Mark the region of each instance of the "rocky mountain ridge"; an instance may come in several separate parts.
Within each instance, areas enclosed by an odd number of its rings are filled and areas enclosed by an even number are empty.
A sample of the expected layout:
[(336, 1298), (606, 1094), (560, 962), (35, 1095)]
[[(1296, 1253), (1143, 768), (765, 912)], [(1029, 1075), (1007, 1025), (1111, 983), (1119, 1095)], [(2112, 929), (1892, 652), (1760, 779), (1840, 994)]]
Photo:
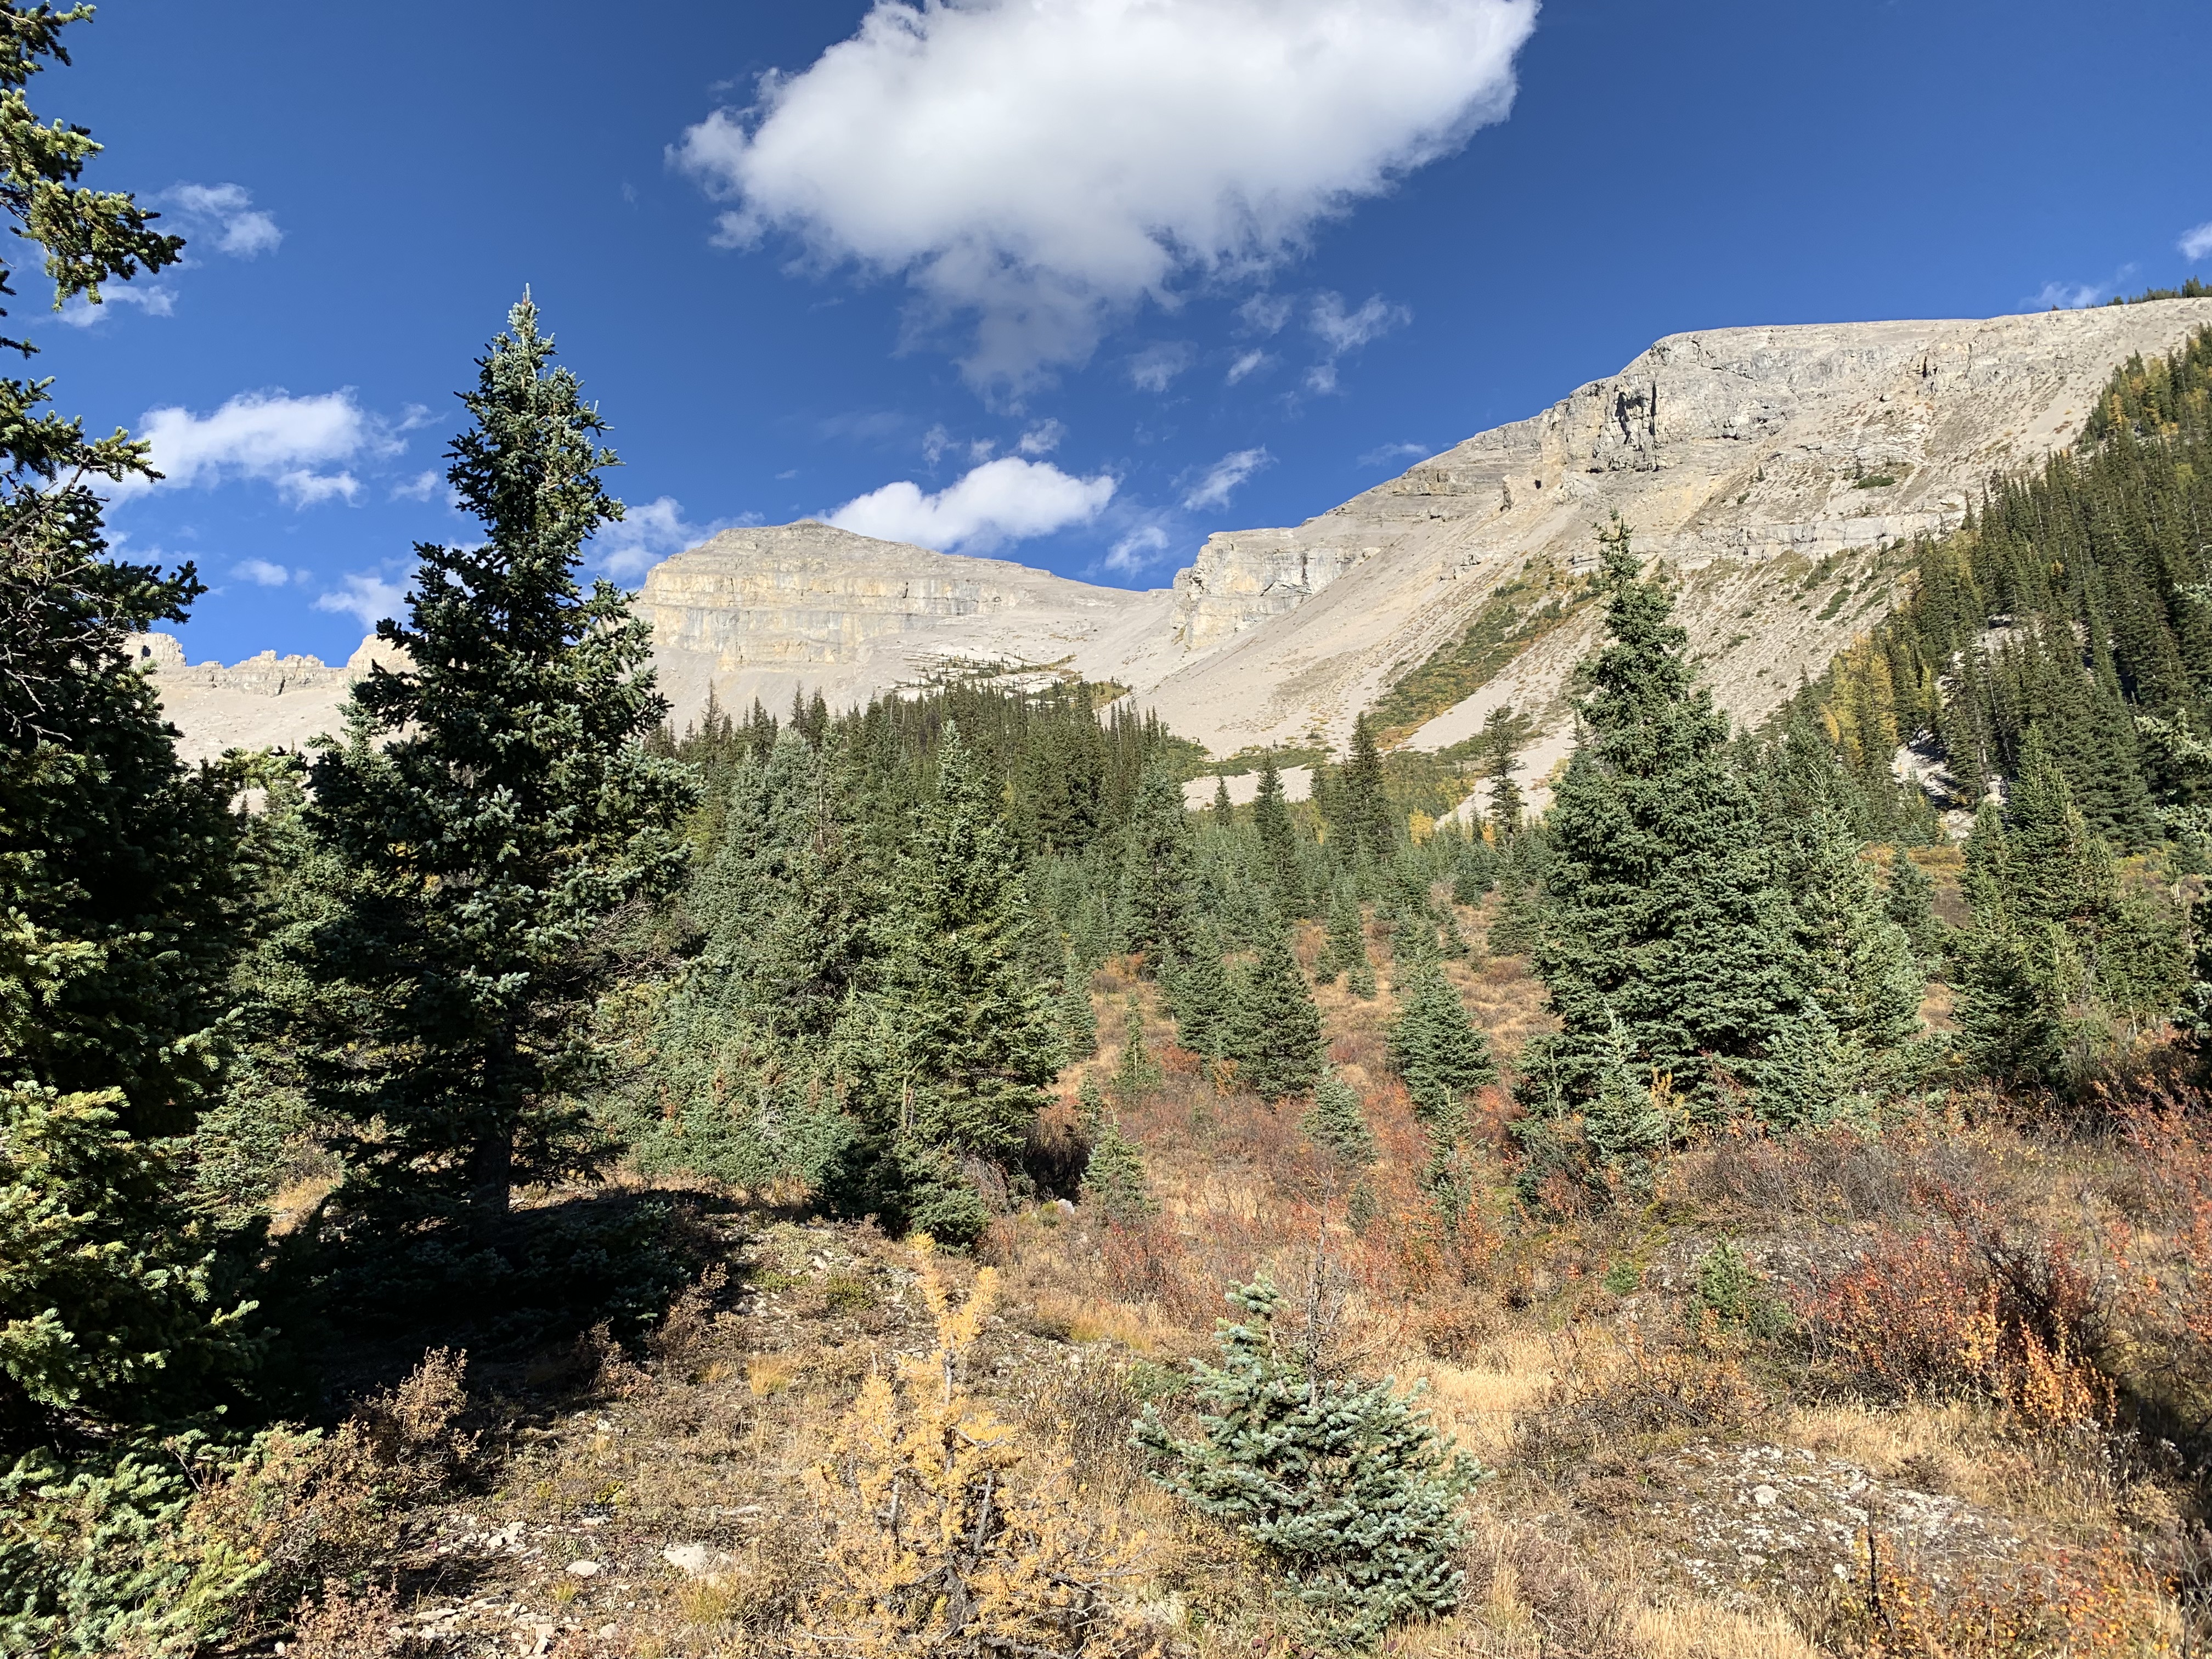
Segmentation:
[[(1431, 750), (1462, 740), (1501, 702), (1539, 714), (1548, 732), (1528, 763), (1540, 777), (1566, 742), (1565, 686), (1596, 625), (1575, 579), (1591, 564), (1596, 530), (1617, 512), (1680, 580), (1680, 612), (1723, 703), (1744, 719), (1766, 714), (1893, 604), (1911, 539), (1955, 525), (1984, 482), (2069, 442), (2113, 369), (2132, 356), (2166, 353), (2212, 320), (2212, 301), (2190, 300), (1984, 319), (1731, 328), (1675, 335), (1533, 417), (1481, 433), (1299, 526), (1216, 533), (1170, 589), (1139, 592), (1089, 585), (1018, 565), (873, 540), (813, 522), (727, 532), (653, 568), (638, 600), (680, 720), (714, 693), (726, 707), (785, 706), (801, 687), (841, 704), (955, 672), (1073, 675), (1122, 684), (1178, 731), (1225, 755), (1256, 744), (1338, 744), (1361, 708), (1377, 708), (1395, 735)], [(194, 753), (244, 742), (299, 742), (323, 726), (364, 656), (342, 668), (268, 653), (234, 668), (185, 667), (173, 640), (147, 658)]]

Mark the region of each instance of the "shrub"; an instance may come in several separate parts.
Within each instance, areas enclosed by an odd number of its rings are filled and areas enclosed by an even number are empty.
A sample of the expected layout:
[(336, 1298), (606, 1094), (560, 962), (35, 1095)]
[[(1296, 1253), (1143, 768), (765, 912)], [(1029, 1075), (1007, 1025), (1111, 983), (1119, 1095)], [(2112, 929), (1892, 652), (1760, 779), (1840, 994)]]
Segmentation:
[(1107, 1591), (1128, 1571), (1129, 1550), (1109, 1528), (1089, 1526), (1078, 1513), (1063, 1472), (1025, 1455), (1012, 1431), (967, 1389), (962, 1372), (997, 1292), (994, 1270), (981, 1269), (970, 1295), (956, 1310), (925, 1238), (917, 1246), (921, 1291), (935, 1322), (932, 1349), (896, 1360), (896, 1380), (878, 1370), (834, 1432), (828, 1455), (806, 1474), (805, 1487), (824, 1528), (821, 1577), (792, 1636), (811, 1651), (971, 1658), (1011, 1653), (1089, 1655), (1108, 1652), (1125, 1626)]
[(1451, 1559), (1464, 1534), (1459, 1502), (1484, 1473), (1472, 1459), (1452, 1452), (1416, 1405), (1419, 1391), (1400, 1396), (1389, 1379), (1375, 1384), (1324, 1378), (1278, 1346), (1273, 1328), (1280, 1293), (1266, 1280), (1231, 1289), (1227, 1299), (1249, 1316), (1244, 1323), (1222, 1323), (1215, 1337), (1224, 1362), (1218, 1368), (1194, 1361), (1201, 1435), (1194, 1440), (1172, 1437), (1156, 1408), (1149, 1407), (1136, 1425), (1135, 1443), (1164, 1462), (1152, 1478), (1164, 1490), (1245, 1534), (1287, 1578), (1291, 1593), (1332, 1644), (1350, 1646), (1372, 1644), (1398, 1619), (1442, 1614), (1458, 1605), (1465, 1577)]

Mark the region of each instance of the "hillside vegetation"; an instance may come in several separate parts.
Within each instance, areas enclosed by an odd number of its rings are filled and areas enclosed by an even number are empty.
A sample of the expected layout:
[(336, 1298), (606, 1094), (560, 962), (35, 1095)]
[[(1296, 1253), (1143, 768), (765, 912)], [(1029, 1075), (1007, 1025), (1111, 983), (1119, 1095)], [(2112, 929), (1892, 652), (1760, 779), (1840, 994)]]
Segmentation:
[[(1628, 525), (1603, 527), (1590, 580), (1472, 635), (1433, 666), (1442, 696), (1534, 615), (1601, 614), (1574, 752), (1539, 817), (1513, 781), (1528, 723), (1500, 710), (1474, 746), (1482, 811), (1451, 819), (1474, 776), (1383, 754), (1384, 710), (1293, 805), (1267, 753), (1252, 804), (1185, 810), (1191, 745), (1073, 684), (1033, 694), (957, 682), (846, 710), (817, 698), (671, 728), (626, 597), (577, 578), (590, 536), (617, 519), (605, 424), (526, 300), (479, 360), (447, 476), (481, 539), (423, 549), (393, 647), (309, 757), (258, 751), (188, 771), (125, 638), (193, 602), (195, 577), (109, 560), (89, 477), (145, 469), (127, 437), (92, 443), (15, 380), (0, 553), (0, 1652), (101, 1655), (1045, 1656), (2177, 1656), (2203, 1650), (2212, 1584), (2212, 1127), (2200, 945), (2206, 395), (2212, 343), (2123, 371), (2078, 451), (1992, 491), (1966, 530), (1922, 550), (1911, 600), (1764, 732), (1731, 729)], [(89, 140), (0, 105), (52, 191), (10, 206), (66, 295), (179, 258), (129, 199), (76, 190)], [(15, 10), (0, 77), (21, 88), (76, 20)], [(1972, 825), (1960, 846), (1891, 763), (1903, 739)]]

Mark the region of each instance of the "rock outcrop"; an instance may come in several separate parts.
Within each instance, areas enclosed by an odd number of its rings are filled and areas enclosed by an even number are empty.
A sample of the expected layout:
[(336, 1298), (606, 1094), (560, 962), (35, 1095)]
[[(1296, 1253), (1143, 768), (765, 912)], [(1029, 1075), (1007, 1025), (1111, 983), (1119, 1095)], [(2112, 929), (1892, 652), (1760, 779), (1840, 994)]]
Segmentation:
[(814, 521), (726, 532), (652, 568), (638, 600), (640, 612), (653, 623), (662, 683), (683, 718), (703, 703), (710, 684), (724, 706), (742, 709), (755, 697), (780, 712), (797, 690), (822, 691), (835, 707), (966, 669), (1060, 671), (1112, 680), (1148, 653), (1161, 654), (1170, 595), (1090, 586), (1007, 562), (949, 555), (864, 537)]
[(368, 635), (343, 665), (330, 665), (312, 655), (279, 655), (268, 650), (231, 666), (212, 662), (188, 665), (181, 641), (167, 633), (131, 635), (129, 644), (143, 669), (155, 675), (167, 718), (182, 732), (179, 753), (188, 762), (216, 759), (230, 748), (300, 747), (317, 734), (335, 731), (351, 684), (367, 674), (372, 663), (397, 664), (404, 656)]
[[(1616, 511), (1632, 526), (1639, 551), (1667, 560), (1686, 580), (1682, 613), (1725, 705), (1746, 718), (1765, 714), (1887, 609), (1894, 588), (1868, 586), (1883, 550), (1955, 524), (1990, 475), (2029, 464), (2072, 440), (2112, 369), (2134, 354), (2165, 353), (2212, 319), (2212, 301), (2200, 299), (1970, 321), (1894, 322), (1722, 330), (1674, 336), (1534, 417), (1481, 434), (1296, 529), (1217, 536), (1177, 588), (1198, 650), (1146, 693), (1173, 727), (1223, 752), (1267, 741), (1340, 740), (1353, 715), (1464, 630), (1501, 586), (1533, 568), (1587, 569), (1597, 531)], [(1588, 617), (1552, 631), (1511, 665), (1507, 679), (1439, 714), (1412, 739), (1433, 748), (1468, 735), (1495, 702), (1551, 706), (1591, 636)], [(1808, 596), (1807, 574), (1844, 554), (1853, 591), (1832, 609), (1833, 583)]]

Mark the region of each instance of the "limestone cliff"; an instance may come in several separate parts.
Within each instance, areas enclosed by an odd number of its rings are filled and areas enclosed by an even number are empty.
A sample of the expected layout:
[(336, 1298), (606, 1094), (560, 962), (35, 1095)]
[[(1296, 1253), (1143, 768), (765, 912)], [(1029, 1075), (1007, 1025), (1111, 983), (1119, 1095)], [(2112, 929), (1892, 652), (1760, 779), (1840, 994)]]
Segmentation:
[(131, 636), (129, 643), (142, 668), (155, 676), (167, 718), (183, 733), (179, 751), (187, 762), (217, 759), (228, 748), (299, 747), (318, 734), (336, 730), (338, 712), (353, 682), (367, 674), (372, 663), (398, 661), (400, 654), (368, 636), (343, 665), (328, 665), (313, 655), (285, 655), (266, 650), (233, 666), (211, 662), (188, 665), (182, 643), (171, 634), (150, 633)]
[(810, 522), (728, 532), (653, 567), (637, 602), (653, 625), (662, 683), (683, 718), (702, 704), (710, 684), (724, 705), (742, 709), (756, 696), (780, 713), (797, 690), (820, 690), (837, 707), (951, 672), (975, 667), (1056, 669), (1111, 679), (1162, 639), (1169, 595), (1095, 586), (1002, 561), (945, 555)]
[[(1674, 336), (1534, 417), (1481, 434), (1297, 528), (1216, 536), (1176, 586), (1177, 620), (1193, 654), (1146, 694), (1173, 726), (1223, 752), (1270, 740), (1340, 739), (1353, 714), (1468, 630), (1485, 606), (1531, 572), (1587, 569), (1596, 530), (1616, 511), (1633, 527), (1639, 551), (1667, 560), (1686, 580), (1682, 613), (1723, 702), (1741, 716), (1760, 716), (1887, 610), (1893, 594), (1883, 550), (1955, 523), (1990, 474), (2029, 464), (2069, 441), (2113, 368), (2135, 353), (2164, 353), (2212, 319), (2212, 301), (2178, 301), (1973, 321), (1898, 322), (1731, 329)], [(1429, 720), (1413, 741), (1437, 747), (1468, 734), (1496, 701), (1551, 708), (1590, 636), (1591, 617), (1578, 616), (1544, 634), (1494, 682)]]

